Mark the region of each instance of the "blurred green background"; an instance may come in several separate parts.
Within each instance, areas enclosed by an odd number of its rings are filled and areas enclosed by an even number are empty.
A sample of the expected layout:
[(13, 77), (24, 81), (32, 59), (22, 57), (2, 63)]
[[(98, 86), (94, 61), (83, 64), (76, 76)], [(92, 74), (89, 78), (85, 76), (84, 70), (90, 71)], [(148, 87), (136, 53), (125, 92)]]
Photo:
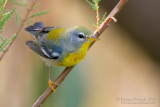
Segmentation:
[[(130, 0), (127, 4), (117, 16), (118, 22), (116, 23), (111, 23), (109, 28), (102, 34), (100, 38), (101, 40), (97, 42), (89, 52), (85, 59), (76, 66), (61, 85), (57, 88), (56, 93), (51, 95), (44, 103), (43, 107), (160, 107), (160, 66), (160, 32), (159, 28), (160, 18), (160, 0)], [(0, 64), (0, 107), (30, 107), (44, 91), (48, 86), (46, 69), (45, 64), (40, 59), (38, 55), (33, 52), (25, 45), (25, 41), (29, 40), (33, 40), (32, 36), (23, 30), (3, 59)], [(67, 27), (75, 25), (82, 25), (88, 27), (93, 31), (95, 30), (88, 21), (88, 17), (95, 22), (95, 13), (87, 3), (83, 0), (37, 0), (42, 5), (33, 12), (50, 9), (52, 11), (45, 16), (37, 17), (33, 23), (39, 21), (44, 22), (46, 26), (50, 26)], [(119, 0), (103, 0), (100, 4), (100, 13), (101, 17), (105, 11), (110, 12)], [(14, 15), (11, 20), (6, 25), (3, 35), (8, 36), (12, 35), (17, 29)], [(142, 104), (122, 104), (122, 100), (135, 98), (140, 99), (156, 98), (151, 101), (155, 104), (146, 103)], [(62, 67), (52, 67), (51, 78), (53, 80), (59, 75), (64, 68)], [(28, 6), (18, 6), (17, 9), (20, 14), (24, 15)], [(7, 4), (8, 8), (12, 8), (13, 4)], [(147, 99), (146, 102), (150, 102)], [(33, 2), (30, 0), (29, 3)]]

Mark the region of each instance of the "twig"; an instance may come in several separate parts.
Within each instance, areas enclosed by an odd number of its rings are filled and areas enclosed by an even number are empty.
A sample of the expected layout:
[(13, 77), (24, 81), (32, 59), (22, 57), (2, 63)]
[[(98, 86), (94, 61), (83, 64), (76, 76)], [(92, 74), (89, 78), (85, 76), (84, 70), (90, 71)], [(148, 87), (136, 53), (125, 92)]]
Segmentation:
[(99, 9), (98, 2), (96, 2), (96, 9), (97, 7), (96, 13), (97, 17), (96, 15), (97, 23), (97, 32), (99, 29), (98, 30), (99, 26)]
[(2, 12), (0, 18), (2, 18), (3, 14), (3, 9), (5, 8), (8, 1), (9, 0), (5, 0), (5, 1), (1, 9), (2, 9)]
[(16, 33), (17, 34), (14, 39), (10, 42), (6, 48), (2, 53), (0, 57), (0, 62), (9, 49), (19, 34), (24, 25), (25, 21), (26, 23), (27, 18), (32, 10), (37, 0), (33, 0), (33, 1), (26, 13), (24, 17), (21, 22), (21, 23)]
[[(118, 13), (128, 0), (120, 0), (118, 3), (108, 16), (105, 20), (100, 26), (98, 29), (98, 30), (95, 31), (94, 34), (96, 37), (99, 37), (102, 32), (106, 29), (109, 23), (116, 14)], [(41, 106), (43, 103), (53, 91), (48, 87), (44, 92), (37, 100), (33, 105), (32, 107), (41, 107)], [(54, 82), (59, 85), (66, 77), (69, 73), (74, 67), (74, 66), (70, 67), (66, 67), (64, 70), (57, 78)], [(54, 85), (53, 86), (55, 89), (59, 86)], [(96, 42), (93, 42), (90, 47), (95, 43)]]

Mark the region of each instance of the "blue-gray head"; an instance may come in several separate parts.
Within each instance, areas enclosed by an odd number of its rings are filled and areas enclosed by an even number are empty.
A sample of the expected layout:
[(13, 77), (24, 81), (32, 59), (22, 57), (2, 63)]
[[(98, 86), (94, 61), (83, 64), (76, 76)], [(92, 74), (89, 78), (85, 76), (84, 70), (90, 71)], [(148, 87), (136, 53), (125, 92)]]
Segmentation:
[(90, 43), (94, 41), (99, 40), (99, 39), (94, 36), (93, 35), (93, 34), (90, 30), (85, 27), (81, 26), (74, 26), (76, 27), (72, 27), (66, 30), (68, 31), (65, 32), (68, 37), (70, 43), (74, 46), (80, 46), (84, 44), (85, 43), (89, 42)]

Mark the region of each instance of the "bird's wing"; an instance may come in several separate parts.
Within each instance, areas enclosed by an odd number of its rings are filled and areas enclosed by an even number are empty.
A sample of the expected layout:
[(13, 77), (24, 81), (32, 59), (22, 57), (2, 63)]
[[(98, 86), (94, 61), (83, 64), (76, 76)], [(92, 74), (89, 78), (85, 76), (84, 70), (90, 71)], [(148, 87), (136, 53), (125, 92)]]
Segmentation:
[[(40, 55), (51, 59), (58, 59), (59, 56), (61, 52), (61, 47), (56, 44), (55, 44), (54, 40), (57, 38), (59, 38), (58, 31), (62, 28), (54, 27), (45, 27), (43, 23), (42, 22), (38, 22), (33, 25), (29, 26), (26, 28), (24, 29), (34, 35), (35, 40), (40, 44), (38, 46), (35, 42), (31, 41), (27, 41), (26, 44), (34, 51)], [(54, 29), (58, 29), (59, 30), (54, 30)]]
[(59, 53), (55, 51), (51, 50), (49, 50), (46, 46), (46, 45), (39, 46), (38, 44), (33, 41), (27, 41), (26, 44), (28, 47), (41, 56), (46, 58), (53, 59), (58, 59), (59, 55)]
[(62, 53), (62, 49), (61, 46), (57, 45), (56, 45), (54, 41), (47, 41), (47, 40), (43, 38), (39, 41), (41, 48), (42, 52), (51, 59), (58, 59), (61, 53)]
[[(62, 53), (64, 41), (63, 39), (64, 39), (62, 35), (62, 32), (66, 29), (62, 28), (57, 28), (53, 29), (46, 34), (48, 35), (43, 34), (43, 35), (42, 37), (38, 39), (38, 41), (40, 44), (42, 50), (45, 54), (46, 55), (52, 59), (58, 59), (59, 57)], [(46, 31), (47, 31), (51, 28), (45, 28), (47, 29), (43, 29)]]
[(46, 57), (44, 58), (49, 58), (49, 57), (45, 55), (41, 49), (42, 48), (33, 41), (27, 41), (26, 44), (28, 47), (41, 56)]

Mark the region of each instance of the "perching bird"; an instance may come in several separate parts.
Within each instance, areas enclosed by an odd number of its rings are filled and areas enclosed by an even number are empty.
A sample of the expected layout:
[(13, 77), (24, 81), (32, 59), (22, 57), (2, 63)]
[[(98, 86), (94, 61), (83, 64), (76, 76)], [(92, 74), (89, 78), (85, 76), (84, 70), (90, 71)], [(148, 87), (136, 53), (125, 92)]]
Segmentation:
[(35, 40), (33, 41), (27, 41), (26, 44), (31, 49), (39, 55), (46, 64), (48, 68), (48, 80), (49, 86), (54, 92), (55, 90), (52, 84), (57, 85), (51, 81), (50, 78), (50, 71), (49, 69), (50, 65), (56, 66), (54, 65), (66, 67), (73, 66), (80, 62), (86, 56), (88, 49), (88, 48), (93, 41), (99, 40), (97, 37), (93, 36), (92, 32), (88, 29), (82, 26), (76, 26), (68, 28), (50, 27), (45, 27), (43, 23), (42, 22), (38, 22), (31, 26), (28, 26), (28, 27), (24, 29), (29, 32), (33, 35)]

